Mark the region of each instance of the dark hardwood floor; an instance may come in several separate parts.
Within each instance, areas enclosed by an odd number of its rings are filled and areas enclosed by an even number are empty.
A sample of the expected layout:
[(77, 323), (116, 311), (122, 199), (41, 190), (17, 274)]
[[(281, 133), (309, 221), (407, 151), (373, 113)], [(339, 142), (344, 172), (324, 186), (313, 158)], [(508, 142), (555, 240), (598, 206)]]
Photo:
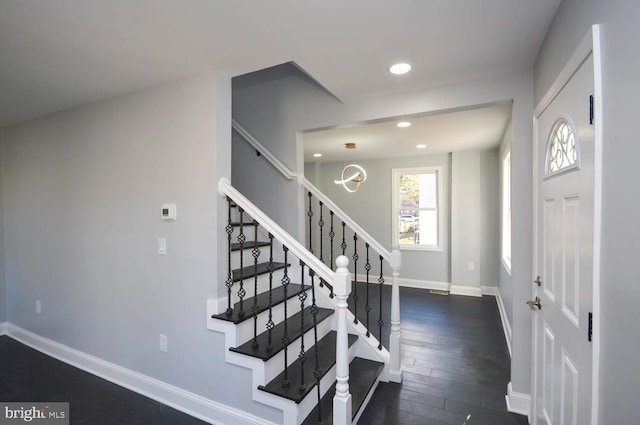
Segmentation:
[[(526, 417), (507, 413), (504, 396), (509, 378), (509, 360), (495, 299), (491, 297), (474, 298), (470, 297), (434, 295), (425, 290), (401, 288), (402, 316), (402, 351), (404, 370), (403, 384), (381, 383), (360, 420), (359, 425), (462, 425), (469, 414), (472, 414), (466, 425), (526, 425)], [(71, 424), (114, 425), (137, 424), (171, 425), (205, 423), (152, 400), (49, 357), (5, 336), (0, 338), (0, 401), (70, 401)], [(385, 286), (383, 297), (383, 342), (388, 345), (389, 333), (389, 288)], [(378, 320), (379, 302), (378, 291), (371, 290), (369, 303), (372, 307), (370, 318), (371, 325)], [(359, 310), (363, 312), (366, 301), (366, 288), (358, 284)]]
[[(359, 421), (360, 425), (462, 425), (471, 414), (465, 425), (527, 425), (527, 417), (506, 412), (505, 394), (510, 375), (510, 361), (495, 298), (488, 296), (480, 298), (451, 295), (446, 296), (433, 294), (426, 290), (401, 288), (401, 349), (404, 377), (402, 384), (380, 383), (369, 404)], [(389, 324), (389, 303), (383, 303), (383, 320)], [(378, 306), (377, 292), (371, 292), (371, 305)], [(382, 337), (384, 344), (388, 343), (389, 329), (387, 325)], [(360, 303), (364, 302), (361, 297), (363, 285), (358, 285)], [(390, 299), (384, 294), (384, 299)]]

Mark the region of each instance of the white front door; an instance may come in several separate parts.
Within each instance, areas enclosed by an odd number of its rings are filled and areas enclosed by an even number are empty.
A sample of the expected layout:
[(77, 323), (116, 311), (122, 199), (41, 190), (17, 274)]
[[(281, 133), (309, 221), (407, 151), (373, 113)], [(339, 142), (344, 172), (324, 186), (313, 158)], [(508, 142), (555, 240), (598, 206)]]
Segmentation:
[(591, 425), (593, 346), (589, 332), (593, 307), (594, 261), (594, 198), (595, 128), (590, 111), (590, 98), (594, 93), (594, 59), (591, 51), (549, 104), (536, 117), (536, 153), (535, 157), (536, 177), (536, 257), (533, 299), (530, 303), (535, 324), (533, 424), (538, 425)]

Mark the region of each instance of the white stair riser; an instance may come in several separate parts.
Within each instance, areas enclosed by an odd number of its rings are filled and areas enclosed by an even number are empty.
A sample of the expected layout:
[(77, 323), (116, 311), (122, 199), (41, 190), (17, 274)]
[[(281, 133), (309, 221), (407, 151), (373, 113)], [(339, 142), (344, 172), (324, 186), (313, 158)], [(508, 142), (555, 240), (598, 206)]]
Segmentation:
[[(265, 367), (265, 382), (268, 383), (277, 376), (284, 370), (284, 351), (282, 351), (275, 356), (267, 361)], [(305, 351), (307, 354), (307, 359), (305, 367), (315, 367), (315, 353), (314, 349), (315, 341), (313, 329), (304, 334)], [(288, 346), (287, 362), (289, 365), (298, 359), (302, 338), (299, 338)], [(318, 324), (318, 341), (328, 334), (331, 330), (330, 320), (326, 320)]]
[[(253, 266), (254, 262), (253, 252), (252, 254), (253, 247), (247, 243), (244, 250), (242, 250), (242, 263), (244, 267)], [(270, 246), (265, 246), (263, 247), (258, 247), (260, 254), (258, 257), (258, 263), (268, 262), (270, 257)], [(240, 268), (241, 262), (241, 251), (233, 251), (231, 257), (231, 266), (232, 270)], [(281, 262), (282, 255), (276, 251), (274, 246), (274, 262)]]
[[(244, 299), (246, 299), (255, 296), (255, 277), (251, 276), (243, 279), (243, 287), (246, 292)], [(266, 274), (259, 275), (257, 280), (258, 294), (259, 294), (269, 291), (269, 273), (264, 273)], [(281, 286), (282, 286), (282, 278), (285, 270), (281, 269), (273, 272), (272, 283), (271, 283), (273, 290)], [(231, 289), (231, 301), (232, 305), (240, 301), (238, 294), (240, 287), (240, 281), (235, 281)], [(290, 276), (291, 283), (298, 283), (298, 282)]]
[[(237, 345), (240, 345), (253, 338), (254, 332), (254, 318), (250, 318), (236, 325), (236, 337)], [(284, 320), (284, 303), (280, 303), (272, 307), (272, 320), (276, 325)], [(269, 319), (269, 311), (267, 310), (258, 315), (257, 320), (257, 333), (260, 334), (267, 330), (266, 325)], [(295, 296), (287, 301), (287, 316), (292, 316), (300, 311), (300, 300)], [(245, 305), (245, 312), (250, 313), (251, 309), (251, 305)], [(310, 305), (306, 301), (305, 306)], [(308, 302), (310, 297), (309, 296), (307, 300)]]

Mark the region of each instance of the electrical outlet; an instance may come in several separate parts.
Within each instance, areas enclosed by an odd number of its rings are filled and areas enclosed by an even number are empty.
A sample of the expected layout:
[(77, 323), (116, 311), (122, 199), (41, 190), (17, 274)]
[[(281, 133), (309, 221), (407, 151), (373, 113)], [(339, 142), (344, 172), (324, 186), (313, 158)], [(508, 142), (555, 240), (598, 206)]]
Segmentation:
[(469, 271), (473, 271), (475, 270), (475, 266), (474, 262), (469, 262), (468, 265), (468, 269)]
[(162, 352), (167, 352), (168, 350), (168, 339), (166, 335), (159, 334), (159, 350)]
[(41, 314), (41, 302), (40, 300), (36, 300), (36, 314)]

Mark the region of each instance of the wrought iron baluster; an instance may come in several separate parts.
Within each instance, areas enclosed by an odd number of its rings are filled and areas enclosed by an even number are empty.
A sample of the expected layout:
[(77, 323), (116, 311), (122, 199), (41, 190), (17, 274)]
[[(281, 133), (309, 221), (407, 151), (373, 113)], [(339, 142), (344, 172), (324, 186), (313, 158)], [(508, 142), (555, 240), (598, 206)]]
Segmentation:
[(257, 301), (258, 299), (258, 259), (261, 253), (261, 252), (258, 246), (258, 227), (254, 222), (254, 246), (252, 250), (252, 255), (254, 259), (254, 293), (253, 304), (251, 310), (254, 317), (254, 335), (252, 345), (253, 348), (257, 348), (259, 345), (257, 338), (258, 332), (257, 325), (258, 327), (258, 316), (259, 306)]
[[(285, 266), (283, 275), (281, 282), (283, 287), (284, 297), (284, 327), (282, 339), (281, 341), (284, 347), (284, 379), (282, 383), (282, 387), (289, 387), (290, 383), (288, 377), (288, 346), (290, 341), (288, 331), (288, 318), (287, 307), (288, 291), (288, 287), (290, 282), (290, 278), (288, 276), (288, 268)], [(284, 263), (288, 265), (288, 253), (289, 249), (285, 246), (283, 246), (284, 258)]]
[(232, 200), (227, 196), (228, 216), (228, 220), (227, 225), (225, 229), (227, 234), (228, 252), (228, 273), (227, 278), (225, 283), (227, 288), (227, 294), (228, 304), (226, 312), (226, 316), (231, 316), (233, 312), (231, 305), (232, 297), (232, 289), (233, 285), (232, 268), (232, 237), (233, 229), (231, 213), (232, 209)]
[(239, 270), (240, 276), (239, 283), (240, 281), (240, 287), (238, 291), (239, 301), (239, 317), (243, 317), (245, 315), (244, 308), (244, 298), (246, 294), (246, 290), (244, 288), (244, 275), (243, 271), (244, 263), (244, 246), (246, 239), (244, 232), (244, 223), (243, 221), (244, 211), (241, 207), (237, 207), (240, 214), (239, 225), (240, 230), (237, 239), (240, 245), (240, 266)]
[(268, 335), (268, 340), (267, 351), (273, 351), (272, 338), (272, 332), (275, 325), (273, 321), (272, 306), (273, 308), (273, 274), (274, 270), (273, 261), (273, 242), (274, 236), (269, 232), (269, 264), (268, 268), (269, 274), (269, 303), (268, 320), (266, 324)]
[[(330, 230), (329, 234), (330, 240), (330, 257), (329, 266), (331, 267), (334, 263), (334, 239), (336, 235), (334, 228), (334, 212), (330, 209)], [(334, 298), (334, 293), (332, 284), (330, 287), (330, 298)], [(320, 286), (322, 286), (324, 280), (320, 277)]]
[(366, 317), (366, 326), (367, 330), (366, 335), (368, 338), (370, 335), (370, 329), (369, 331), (370, 323), (370, 313), (371, 309), (370, 302), (370, 274), (371, 266), (369, 258), (369, 251), (370, 245), (367, 243), (365, 243), (366, 251), (366, 261), (365, 265), (366, 275), (366, 303), (365, 307)]
[(322, 372), (320, 368), (319, 357), (318, 337), (317, 320), (317, 316), (319, 309), (316, 303), (315, 286), (314, 278), (316, 273), (312, 270), (310, 272), (312, 297), (311, 314), (313, 319), (314, 337), (315, 367), (314, 372), (314, 376), (316, 380), (317, 394), (318, 418), (317, 425), (323, 425), (321, 401), (321, 394), (320, 383), (322, 376)]
[(382, 329), (384, 322), (382, 318), (383, 298), (383, 286), (385, 281), (383, 273), (383, 259), (382, 255), (379, 256), (380, 262), (380, 276), (378, 280), (379, 286), (379, 317), (378, 321), (379, 331), (379, 336), (378, 338), (379, 342), (378, 349), (382, 351)]
[(342, 222), (342, 241), (341, 245), (342, 251), (342, 255), (345, 255), (346, 250), (347, 246), (345, 236), (345, 232), (346, 224), (343, 220)]
[(300, 339), (301, 343), (300, 352), (298, 358), (300, 362), (300, 384), (298, 388), (301, 392), (306, 389), (304, 373), (305, 367), (306, 358), (307, 358), (305, 350), (304, 341), (304, 315), (305, 301), (307, 297), (307, 294), (304, 287), (304, 283), (305, 277), (304, 272), (305, 268), (305, 264), (301, 259), (299, 263), (301, 268), (301, 286), (298, 295), (300, 302), (300, 327), (302, 335)]
[(309, 250), (312, 254), (314, 252), (312, 242), (313, 227), (312, 222), (312, 218), (314, 214), (312, 208), (312, 194), (309, 190), (308, 194), (309, 202), (309, 207), (307, 213), (307, 214), (309, 221)]
[(357, 251), (357, 245), (358, 237), (355, 232), (353, 237), (354, 241), (354, 252), (352, 256), (354, 264), (354, 270), (352, 284), (352, 290), (353, 296), (352, 298), (354, 302), (354, 323), (357, 324), (359, 323), (357, 315), (358, 310), (357, 309), (357, 305), (359, 298), (357, 292), (357, 262), (359, 258)]
[(319, 257), (320, 261), (324, 263), (323, 254), (323, 229), (325, 222), (324, 224), (323, 215), (323, 202), (319, 200), (319, 205), (320, 215), (318, 223), (319, 227)]

